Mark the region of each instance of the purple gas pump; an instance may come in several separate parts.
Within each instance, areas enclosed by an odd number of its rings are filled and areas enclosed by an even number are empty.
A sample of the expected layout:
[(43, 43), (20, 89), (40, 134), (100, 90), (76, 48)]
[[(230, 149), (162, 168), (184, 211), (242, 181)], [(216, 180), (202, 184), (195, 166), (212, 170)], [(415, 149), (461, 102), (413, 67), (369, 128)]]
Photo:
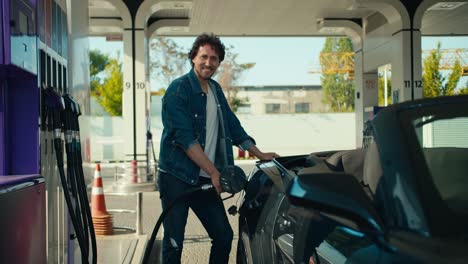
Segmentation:
[(46, 263), (46, 218), (45, 187), (44, 178), (39, 175), (39, 130), (38, 126), (39, 108), (39, 95), (37, 73), (37, 50), (34, 18), (35, 6), (35, 1), (2, 0), (0, 7), (1, 14), (0, 39), (0, 210), (1, 214), (0, 221), (1, 234), (0, 241), (0, 260), (5, 263)]
[(81, 254), (81, 263), (88, 263), (89, 257), (96, 264), (96, 244), (83, 177), (79, 145), (79, 138), (74, 139), (65, 146), (77, 151), (67, 153), (67, 162), (72, 161), (67, 168), (67, 175), (64, 170), (64, 133), (67, 129), (77, 135), (79, 127), (65, 127), (72, 122), (78, 122), (79, 110), (78, 104), (74, 108), (78, 111), (66, 111), (67, 107), (75, 103), (71, 97), (66, 97), (68, 105), (60, 95), (67, 93), (67, 13), (55, 0), (0, 0), (0, 90), (0, 214), (0, 263), (75, 263), (75, 248), (78, 244)]

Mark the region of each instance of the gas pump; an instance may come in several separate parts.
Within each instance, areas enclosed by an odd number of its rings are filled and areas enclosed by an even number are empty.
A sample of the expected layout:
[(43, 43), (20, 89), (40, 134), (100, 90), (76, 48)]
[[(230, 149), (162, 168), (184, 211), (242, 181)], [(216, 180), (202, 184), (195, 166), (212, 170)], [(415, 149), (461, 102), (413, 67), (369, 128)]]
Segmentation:
[[(67, 17), (66, 1), (46, 1), (0, 0), (0, 34), (0, 132), (0, 211), (5, 213), (1, 219), (2, 233), (0, 237), (0, 263), (75, 263), (75, 242), (79, 244), (81, 263), (97, 262), (97, 249), (83, 174), (79, 134), (78, 117), (81, 113), (78, 104), (69, 96), (62, 97), (59, 92), (66, 93), (67, 89), (68, 46)], [(54, 21), (52, 27), (49, 21)]]
[[(80, 248), (82, 263), (89, 263), (89, 241), (91, 238), (92, 259), (92, 263), (97, 263), (97, 251), (96, 242), (86, 189), (81, 163), (81, 153), (76, 145), (80, 143), (77, 137), (79, 133), (77, 125), (80, 112), (77, 104), (69, 95), (61, 96), (53, 89), (49, 87), (43, 92), (45, 109), (43, 113), (47, 116), (43, 119), (47, 122), (49, 128), (51, 127), (53, 131), (52, 140), (56, 156), (57, 167), (68, 211), (69, 219), (71, 223), (69, 230), (70, 234), (68, 244), (68, 263), (74, 263), (74, 239), (76, 239)], [(66, 162), (66, 167), (67, 173), (65, 173), (64, 147), (65, 142)], [(62, 129), (64, 133), (64, 140), (62, 140)]]
[(46, 263), (45, 200), (45, 184), (44, 179), (39, 173), (38, 151), (39, 137), (38, 119), (39, 115), (39, 94), (37, 72), (37, 49), (35, 31), (35, 1), (0, 0), (0, 36), (0, 181), (0, 211), (3, 215), (0, 219), (1, 232), (0, 241), (0, 263)]
[(62, 121), (64, 125), (66, 153), (67, 153), (67, 165), (69, 176), (75, 180), (77, 196), (80, 197), (76, 207), (77, 212), (81, 215), (82, 228), (84, 232), (84, 240), (86, 248), (89, 249), (89, 240), (91, 240), (93, 263), (97, 263), (97, 249), (96, 240), (88, 198), (82, 165), (81, 146), (80, 137), (79, 122), (78, 118), (81, 114), (79, 105), (70, 95), (66, 94), (63, 98), (65, 105), (65, 109), (62, 113)]

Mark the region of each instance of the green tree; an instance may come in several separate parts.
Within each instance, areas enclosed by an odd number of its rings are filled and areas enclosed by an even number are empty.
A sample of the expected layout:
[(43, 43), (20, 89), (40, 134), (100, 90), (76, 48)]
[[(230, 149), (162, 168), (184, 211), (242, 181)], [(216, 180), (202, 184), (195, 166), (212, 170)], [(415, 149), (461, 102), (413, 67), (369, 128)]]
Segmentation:
[(150, 76), (157, 81), (160, 82), (159, 87), (167, 88), (172, 81), (186, 72), (189, 66), (188, 51), (181, 47), (172, 39), (163, 37), (152, 38), (150, 42), (150, 60), (149, 64), (150, 70)]
[(92, 50), (89, 52), (90, 66), (90, 86), (91, 92), (95, 92), (97, 87), (101, 82), (99, 75), (103, 70), (104, 72), (105, 67), (109, 62), (109, 56), (102, 53), (98, 50)]
[(455, 94), (455, 89), (461, 76), (461, 64), (457, 59), (455, 62), (451, 73), (449, 74), (448, 79), (441, 73), (440, 68), (440, 62), (442, 58), (441, 47), (440, 41), (437, 45), (437, 49), (432, 50), (429, 56), (424, 59), (423, 63), (424, 69), (422, 85), (423, 85), (423, 97), (433, 97), (453, 95)]
[[(338, 112), (346, 112), (354, 110), (354, 89), (355, 91), (354, 81), (349, 78), (346, 73), (341, 73), (337, 71), (336, 73), (324, 73), (321, 78), (323, 97), (322, 99), (323, 103), (329, 105), (331, 111)], [(321, 67), (323, 72), (333, 67), (340, 64), (340, 54), (353, 51), (351, 40), (348, 38), (332, 38), (330, 37), (326, 39), (322, 52), (322, 53), (337, 54), (337, 56), (328, 56), (328, 59), (320, 58)]]
[(464, 95), (468, 95), (468, 87), (466, 88), (464, 88), (460, 89), (459, 94)]
[[(385, 104), (385, 82), (383, 77), (379, 76), (378, 81), (378, 105), (380, 106), (384, 106)], [(388, 78), (387, 81), (387, 102), (389, 105), (392, 104), (392, 83), (390, 78)]]
[(164, 95), (166, 91), (166, 89), (164, 88), (160, 88), (160, 89), (154, 92), (152, 92), (152, 95), (163, 96), (164, 96)]
[(464, 95), (468, 95), (468, 80), (465, 84), (465, 87), (460, 89), (458, 93)]
[(104, 73), (105, 77), (102, 83), (98, 84), (95, 91), (91, 93), (96, 99), (110, 115), (117, 116), (122, 116), (122, 104), (123, 82), (123, 75), (121, 69), (121, 65), (117, 59), (109, 59), (109, 63), (105, 66)]
[(226, 48), (226, 55), (224, 60), (218, 69), (217, 74), (217, 79), (224, 91), (228, 102), (232, 110), (236, 112), (239, 106), (243, 104), (247, 100), (242, 100), (237, 97), (238, 89), (236, 86), (237, 82), (245, 71), (250, 69), (254, 67), (256, 63), (241, 63), (237, 62), (238, 54), (232, 51), (235, 47), (231, 46)]

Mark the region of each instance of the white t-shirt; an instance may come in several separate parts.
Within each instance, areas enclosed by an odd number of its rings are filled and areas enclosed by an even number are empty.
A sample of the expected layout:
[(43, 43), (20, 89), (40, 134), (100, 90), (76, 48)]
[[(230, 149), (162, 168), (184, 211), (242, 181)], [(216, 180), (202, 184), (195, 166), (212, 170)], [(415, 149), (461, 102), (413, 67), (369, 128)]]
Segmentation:
[[(204, 152), (210, 161), (214, 164), (215, 160), (216, 150), (218, 138), (218, 130), (219, 122), (217, 106), (215, 96), (214, 94), (216, 93), (215, 88), (209, 85), (207, 96), (206, 113), (206, 138)], [(210, 176), (204, 171), (200, 169), (200, 176), (210, 178)]]

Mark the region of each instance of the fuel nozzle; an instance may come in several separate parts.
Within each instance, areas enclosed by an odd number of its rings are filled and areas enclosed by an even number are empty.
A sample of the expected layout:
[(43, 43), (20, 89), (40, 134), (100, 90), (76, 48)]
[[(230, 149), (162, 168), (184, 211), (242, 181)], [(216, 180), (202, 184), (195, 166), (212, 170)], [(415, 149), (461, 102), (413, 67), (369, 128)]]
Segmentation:
[(68, 124), (69, 127), (68, 132), (70, 139), (70, 141), (75, 140), (77, 149), (79, 149), (80, 148), (79, 143), (80, 145), (79, 130), (79, 125), (78, 118), (81, 114), (80, 106), (79, 105), (75, 99), (70, 95), (66, 93), (63, 97), (63, 98), (65, 102), (67, 110), (66, 111), (67, 113), (66, 117)]
[(80, 116), (81, 114), (80, 106), (79, 105), (75, 99), (69, 94), (65, 94), (64, 96), (63, 94), (63, 98), (65, 102), (68, 109), (76, 116)]
[(65, 129), (65, 131), (69, 131), (73, 130), (73, 124), (72, 120), (74, 117), (76, 111), (74, 102), (68, 94), (66, 94), (62, 96), (65, 106), (65, 111), (63, 112), (62, 119), (64, 123)]
[(75, 128), (77, 140), (79, 140), (79, 131), (80, 131), (79, 127), (79, 123), (78, 119), (81, 114), (82, 116), (82, 114), (79, 103), (72, 97), (70, 95), (70, 97), (74, 104), (75, 112), (74, 126)]
[(65, 108), (65, 104), (62, 98), (58, 92), (51, 87), (47, 87), (44, 92), (44, 102), (46, 110), (49, 112), (49, 116), (51, 117), (51, 121), (52, 127), (54, 131), (54, 138), (60, 138), (61, 136), (62, 123), (61, 120), (61, 113)]

